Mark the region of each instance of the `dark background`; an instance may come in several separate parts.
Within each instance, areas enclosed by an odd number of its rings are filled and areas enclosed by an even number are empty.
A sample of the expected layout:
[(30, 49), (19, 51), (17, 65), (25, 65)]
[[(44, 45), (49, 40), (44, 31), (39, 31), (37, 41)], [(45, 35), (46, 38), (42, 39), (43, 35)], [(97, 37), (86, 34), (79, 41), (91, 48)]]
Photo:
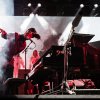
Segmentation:
[[(38, 9), (37, 13), (42, 16), (74, 16), (78, 9), (79, 9), (80, 5), (80, 4), (84, 4), (83, 15), (84, 16), (90, 16), (90, 14), (94, 6), (94, 4), (96, 4), (100, 5), (100, 0), (14, 0), (14, 15), (17, 16), (26, 16), (30, 14), (31, 11), (32, 13), (32, 11), (27, 5), (28, 3), (32, 3), (32, 7), (35, 8), (38, 3), (41, 3), (42, 7), (41, 5), (41, 8)], [(94, 12), (93, 16), (100, 16), (100, 7), (99, 7), (95, 10), (95, 14)]]

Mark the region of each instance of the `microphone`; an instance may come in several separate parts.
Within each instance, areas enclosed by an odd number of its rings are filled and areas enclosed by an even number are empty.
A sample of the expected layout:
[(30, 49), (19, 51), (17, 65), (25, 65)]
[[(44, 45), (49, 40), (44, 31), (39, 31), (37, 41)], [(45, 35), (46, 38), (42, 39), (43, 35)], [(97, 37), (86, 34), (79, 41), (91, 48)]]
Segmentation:
[(80, 11), (76, 16), (72, 23), (73, 27), (77, 27), (82, 17), (82, 11)]
[[(30, 40), (31, 41), (29, 45), (24, 49), (22, 53), (24, 53), (26, 49), (27, 49), (32, 42), (33, 44), (34, 42), (35, 46), (33, 49), (37, 46), (36, 45), (35, 42), (31, 39), (29, 39), (23, 38), (26, 40)], [(30, 49), (32, 50), (32, 48), (28, 48)]]

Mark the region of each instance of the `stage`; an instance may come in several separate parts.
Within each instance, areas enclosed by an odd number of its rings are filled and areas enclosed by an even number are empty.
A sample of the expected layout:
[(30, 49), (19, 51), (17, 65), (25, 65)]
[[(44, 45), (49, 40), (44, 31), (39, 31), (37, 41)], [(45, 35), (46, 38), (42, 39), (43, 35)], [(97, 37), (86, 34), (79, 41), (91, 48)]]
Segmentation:
[(9, 98), (14, 99), (100, 99), (100, 95), (9, 95), (5, 96), (0, 96), (0, 98), (11, 99)]

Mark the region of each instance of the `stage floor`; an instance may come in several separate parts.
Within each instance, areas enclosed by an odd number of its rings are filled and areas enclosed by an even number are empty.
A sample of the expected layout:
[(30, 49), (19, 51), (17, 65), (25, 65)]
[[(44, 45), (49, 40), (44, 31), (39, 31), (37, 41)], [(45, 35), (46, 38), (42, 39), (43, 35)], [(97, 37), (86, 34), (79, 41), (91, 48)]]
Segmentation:
[(100, 99), (100, 95), (8, 95), (6, 96), (0, 96), (0, 98), (6, 98), (9, 99), (7, 98), (20, 99)]

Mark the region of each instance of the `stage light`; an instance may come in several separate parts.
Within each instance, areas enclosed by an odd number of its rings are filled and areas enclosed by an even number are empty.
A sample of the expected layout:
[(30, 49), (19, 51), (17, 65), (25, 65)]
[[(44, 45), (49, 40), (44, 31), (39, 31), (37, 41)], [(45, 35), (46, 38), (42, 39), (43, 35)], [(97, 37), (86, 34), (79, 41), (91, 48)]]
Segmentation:
[(35, 16), (38, 16), (38, 14), (35, 14)]
[(35, 14), (36, 14), (38, 10), (41, 6), (41, 4), (39, 2), (35, 8), (34, 9), (31, 3), (28, 3), (28, 7), (30, 7), (34, 15)]
[(94, 6), (90, 14), (90, 16), (95, 16), (95, 13), (98, 7), (98, 4), (94, 4)]
[(32, 12), (29, 16), (30, 18), (34, 17), (34, 14)]
[(54, 35), (52, 36), (57, 35), (57, 33), (55, 29), (53, 27), (41, 16), (36, 15), (36, 17), (39, 22), (45, 31), (49, 34), (51, 33), (51, 35)]
[(32, 12), (23, 22), (20, 27), (22, 33), (23, 32), (24, 32), (33, 19), (34, 18), (34, 14)]
[(84, 6), (84, 4), (80, 4), (80, 8), (83, 8)]
[(41, 3), (38, 3), (37, 6), (40, 7), (41, 7)]
[[(59, 37), (58, 41), (58, 45), (64, 45), (66, 42), (71, 36), (70, 32), (71, 33), (70, 29), (71, 31), (72, 25), (72, 21), (68, 23), (68, 24), (62, 33), (63, 34)], [(66, 34), (67, 33), (69, 34)]]
[(28, 3), (28, 7), (31, 7), (33, 5), (30, 3)]
[(94, 8), (98, 8), (98, 4), (94, 4)]

